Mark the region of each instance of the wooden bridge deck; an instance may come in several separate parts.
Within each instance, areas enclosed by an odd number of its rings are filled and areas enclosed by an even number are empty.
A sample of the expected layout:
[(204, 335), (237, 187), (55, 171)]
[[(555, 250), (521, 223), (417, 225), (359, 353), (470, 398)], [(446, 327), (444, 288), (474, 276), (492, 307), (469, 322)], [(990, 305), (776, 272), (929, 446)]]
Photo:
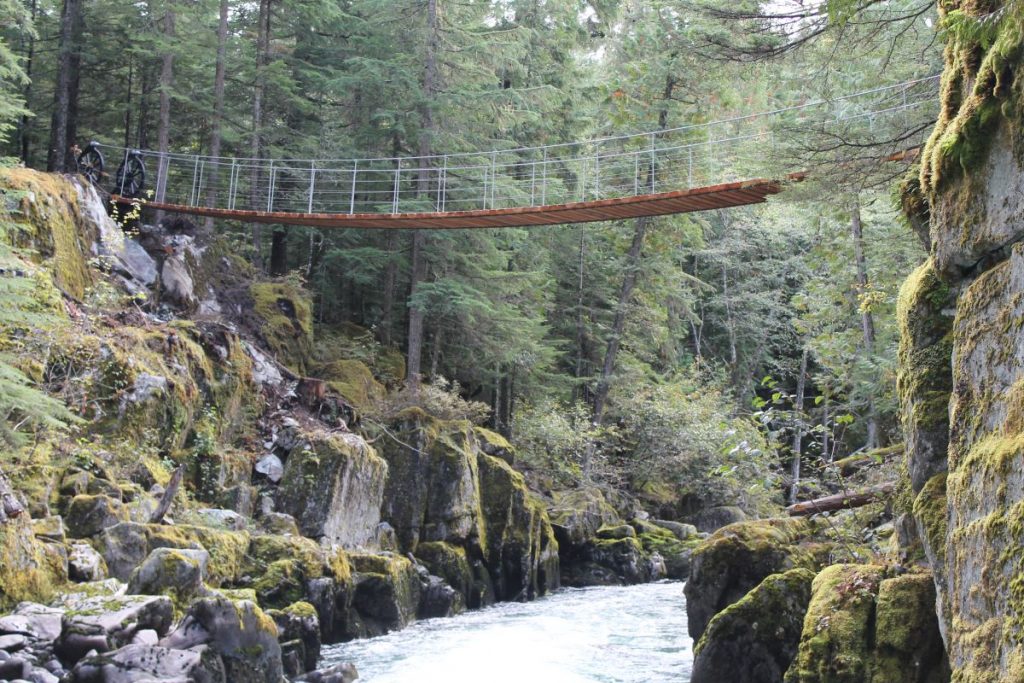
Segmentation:
[[(660, 193), (555, 205), (447, 212), (385, 214), (381, 213), (337, 214), (247, 211), (153, 202), (146, 202), (146, 207), (177, 213), (255, 223), (285, 224), (327, 228), (398, 229), (452, 229), (497, 228), (567, 224), (675, 214), (763, 203), (771, 195), (781, 191), (784, 183), (776, 180), (754, 179), (704, 187)], [(791, 174), (786, 180), (800, 181), (803, 174)]]

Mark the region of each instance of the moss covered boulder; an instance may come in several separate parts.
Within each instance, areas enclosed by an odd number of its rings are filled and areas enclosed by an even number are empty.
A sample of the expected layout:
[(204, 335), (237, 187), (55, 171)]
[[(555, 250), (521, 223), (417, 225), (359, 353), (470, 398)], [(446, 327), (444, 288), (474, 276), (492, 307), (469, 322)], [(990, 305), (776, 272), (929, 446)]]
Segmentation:
[(55, 590), (67, 582), (66, 558), (35, 537), (32, 522), (27, 513), (0, 522), (0, 610), (12, 608), (18, 603), (24, 601), (47, 602)]
[(415, 566), (406, 558), (390, 553), (375, 554), (353, 553), (350, 558), (354, 572), (355, 593), (352, 605), (362, 619), (366, 635), (378, 635), (403, 628), (415, 620), (419, 608), (421, 584)]
[(785, 679), (786, 683), (942, 683), (949, 680), (949, 672), (934, 610), (934, 586), (930, 574), (914, 574), (891, 577), (885, 567), (869, 565), (834, 565), (826, 568), (813, 581), (811, 599), (804, 621), (798, 654)]
[(491, 576), (498, 600), (527, 600), (541, 596), (558, 587), (560, 582), (558, 545), (544, 505), (528, 490), (522, 475), (514, 470), (504, 460), (491, 456), (480, 454), (478, 458), (480, 485), (480, 502), (484, 527), (481, 546), (484, 552), (484, 561)]
[(779, 683), (790, 666), (798, 650), (805, 615), (811, 595), (811, 585), (815, 575), (808, 569), (800, 568), (767, 577), (745, 596), (716, 615), (711, 621), (694, 649), (695, 655), (691, 683), (719, 683), (727, 681), (742, 681), (746, 683)]
[(415, 556), (428, 569), (430, 573), (441, 578), (450, 586), (461, 594), (464, 604), (474, 607), (479, 607), (481, 600), (474, 589), (475, 585), (474, 574), (464, 548), (443, 542), (425, 542), (418, 545)]
[(315, 375), (328, 382), (329, 386), (336, 391), (358, 409), (365, 410), (371, 407), (385, 396), (385, 386), (376, 380), (370, 368), (363, 362), (353, 359), (342, 359), (315, 367)]
[(462, 544), (479, 542), (481, 530), (478, 460), (480, 452), (470, 426), (462, 422), (433, 422), (426, 424), (411, 421), (402, 432), (401, 440), (414, 448), (396, 444), (385, 444), (383, 454), (389, 465), (389, 474), (384, 497), (384, 516), (394, 528), (401, 549), (414, 552), (418, 543), (440, 541)]
[(248, 532), (235, 532), (195, 526), (181, 525), (177, 526), (123, 522), (105, 530), (93, 539), (93, 544), (106, 562), (110, 576), (127, 582), (133, 570), (141, 564), (154, 549), (161, 548), (204, 550), (210, 554), (206, 578), (212, 586), (237, 582), (241, 577), (250, 539)]
[(288, 456), (283, 477), (277, 492), (279, 508), (296, 519), (303, 534), (310, 537), (352, 547), (366, 545), (375, 538), (388, 470), (387, 463), (358, 435), (347, 433), (316, 432), (303, 434), (299, 443)]
[(689, 632), (693, 638), (699, 639), (713, 616), (740, 599), (769, 575), (783, 572), (796, 568), (818, 569), (821, 548), (814, 546), (813, 537), (818, 529), (815, 521), (799, 518), (786, 518), (742, 522), (723, 527), (708, 538), (693, 551), (689, 577), (685, 587)]
[(897, 315), (900, 329), (899, 368), (897, 384), (906, 441), (906, 456), (912, 489), (916, 494), (931, 477), (947, 469), (947, 453), (949, 437), (949, 402), (952, 389), (951, 361), (952, 355), (952, 309), (955, 299), (951, 285), (940, 278), (932, 262), (928, 260), (912, 273), (902, 286), (898, 300)]
[(258, 282), (251, 285), (249, 291), (252, 298), (257, 331), (277, 357), (278, 361), (300, 375), (308, 374), (313, 356), (313, 333), (312, 304), (308, 294), (296, 285), (285, 281)]
[(279, 683), (284, 678), (277, 626), (272, 618), (253, 602), (242, 600), (237, 602), (226, 598), (207, 598), (194, 601), (186, 616), (172, 632), (160, 644), (178, 650), (205, 646), (218, 655), (223, 663), (226, 680), (236, 683)]

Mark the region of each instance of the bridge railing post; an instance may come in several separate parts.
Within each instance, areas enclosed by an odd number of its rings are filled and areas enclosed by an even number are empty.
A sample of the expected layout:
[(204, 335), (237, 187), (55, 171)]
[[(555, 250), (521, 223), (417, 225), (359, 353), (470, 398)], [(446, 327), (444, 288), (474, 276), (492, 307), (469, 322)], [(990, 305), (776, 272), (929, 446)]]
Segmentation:
[(546, 187), (547, 175), (548, 153), (547, 148), (544, 148), (543, 153), (542, 169), (541, 192), (541, 198), (540, 205), (546, 205)]
[(687, 188), (689, 189), (693, 187), (693, 150), (692, 146), (688, 146), (688, 160), (687, 183)]
[(353, 214), (355, 213), (354, 209), (355, 201), (358, 166), (358, 159), (353, 160), (352, 177), (349, 207), (349, 214)]
[(444, 211), (447, 176), (448, 160), (448, 156), (444, 155), (442, 158), (442, 165), (438, 172), (438, 188), (436, 205), (436, 209), (439, 213)]
[(399, 199), (400, 179), (402, 161), (400, 157), (396, 161), (396, 166), (395, 170), (392, 207), (392, 214), (398, 214)]
[(496, 164), (497, 150), (491, 152), (491, 170), (490, 175), (491, 175), (490, 198), (490, 208), (492, 209), (496, 208), (495, 201), (497, 180), (496, 171)]
[(236, 197), (238, 168), (236, 159), (232, 158), (232, 162), (229, 175), (228, 202), (228, 210), (234, 210)]
[(311, 160), (310, 181), (308, 192), (308, 200), (307, 213), (313, 214), (313, 204), (315, 188), (316, 170), (316, 164), (315, 160)]
[(650, 190), (651, 194), (655, 194), (655, 175), (656, 163), (655, 140), (655, 134), (651, 133), (649, 137), (650, 139)]
[(269, 213), (273, 211), (273, 204), (275, 185), (275, 177), (276, 171), (273, 158), (271, 159), (269, 165), (269, 172), (267, 194), (267, 212)]

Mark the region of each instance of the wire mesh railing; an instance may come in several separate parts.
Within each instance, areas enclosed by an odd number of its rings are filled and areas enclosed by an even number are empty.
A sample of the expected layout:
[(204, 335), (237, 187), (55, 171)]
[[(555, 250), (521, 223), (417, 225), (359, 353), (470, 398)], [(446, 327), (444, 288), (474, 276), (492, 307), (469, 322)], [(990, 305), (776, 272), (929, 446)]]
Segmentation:
[(153, 152), (96, 144), (110, 161), (140, 164), (146, 169), (146, 188), (125, 188), (131, 173), (117, 173), (111, 192), (124, 195), (136, 194), (159, 203), (233, 210), (305, 214), (428, 213), (545, 206), (652, 194), (777, 175), (794, 130), (834, 139), (852, 140), (874, 138), (909, 147), (924, 141), (897, 132), (923, 130), (937, 108), (938, 76), (934, 76), (857, 93), (729, 119), (645, 133), (555, 145), (429, 156), (361, 159), (253, 159)]

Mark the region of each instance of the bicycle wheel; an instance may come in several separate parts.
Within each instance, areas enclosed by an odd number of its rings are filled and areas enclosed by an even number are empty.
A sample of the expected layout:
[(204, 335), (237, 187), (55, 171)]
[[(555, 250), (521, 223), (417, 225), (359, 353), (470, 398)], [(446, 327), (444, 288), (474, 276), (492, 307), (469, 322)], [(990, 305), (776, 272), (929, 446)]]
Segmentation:
[(144, 164), (141, 157), (136, 153), (129, 153), (117, 171), (115, 192), (124, 197), (138, 197), (144, 189), (146, 173)]
[(89, 180), (94, 185), (99, 185), (101, 179), (103, 174), (105, 161), (102, 154), (98, 148), (91, 144), (81, 152), (77, 158), (77, 164), (78, 172)]

